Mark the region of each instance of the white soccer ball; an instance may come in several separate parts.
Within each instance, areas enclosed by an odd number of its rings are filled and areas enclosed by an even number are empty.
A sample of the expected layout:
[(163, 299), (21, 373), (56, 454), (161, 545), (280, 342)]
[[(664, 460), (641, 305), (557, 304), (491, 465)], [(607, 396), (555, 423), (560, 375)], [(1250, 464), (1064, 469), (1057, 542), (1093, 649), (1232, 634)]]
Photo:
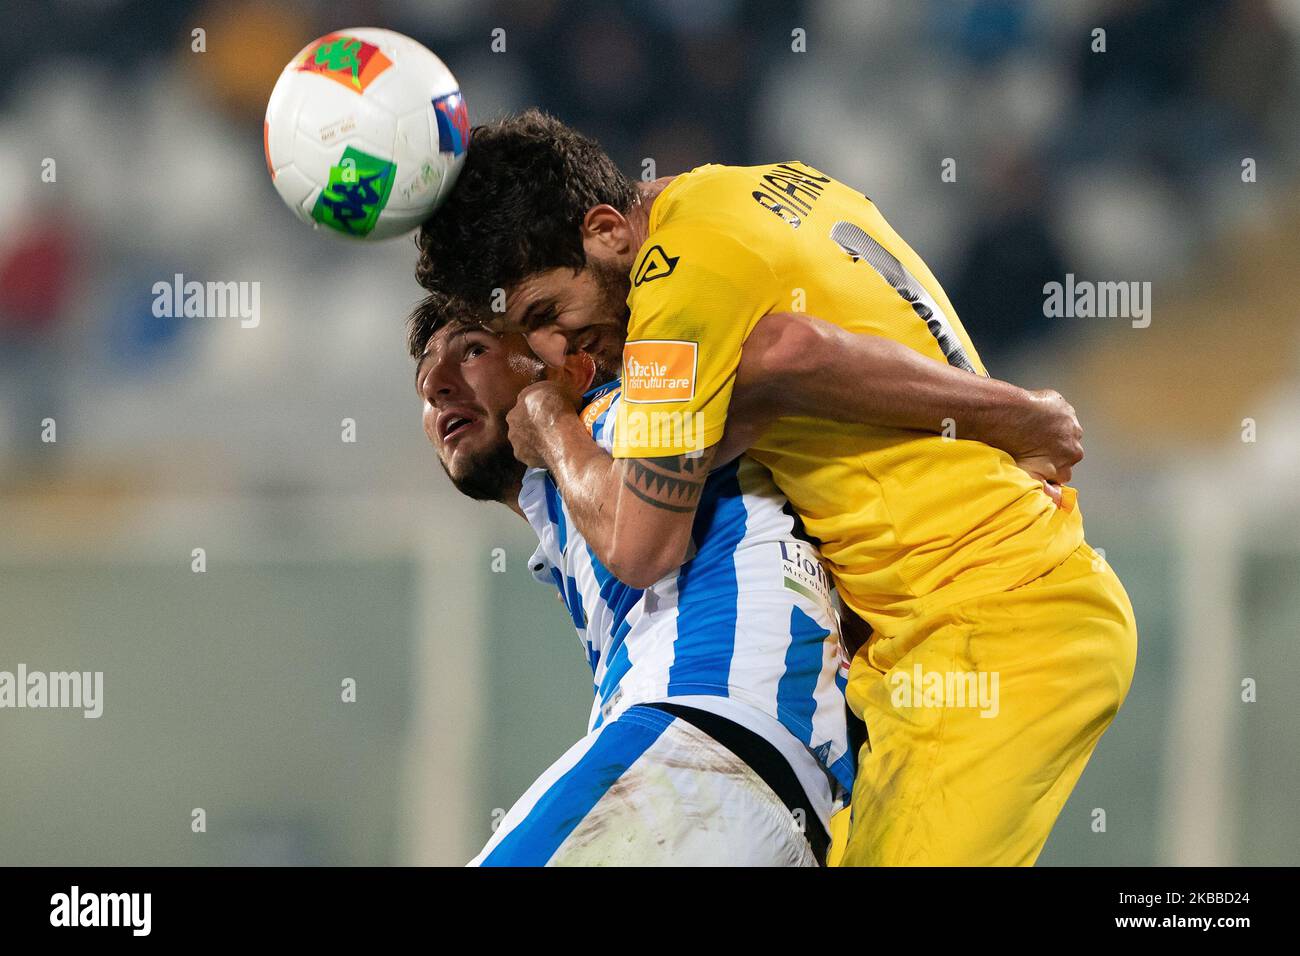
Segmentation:
[(270, 96), (264, 126), (264, 143), (268, 166), (279, 195), (304, 222), (354, 238), (381, 239), (409, 233), (437, 209), (455, 182), (470, 135), (468, 112), (456, 79), (443, 62), (419, 42), (395, 32), (375, 27), (336, 31), (312, 42), (285, 67)]

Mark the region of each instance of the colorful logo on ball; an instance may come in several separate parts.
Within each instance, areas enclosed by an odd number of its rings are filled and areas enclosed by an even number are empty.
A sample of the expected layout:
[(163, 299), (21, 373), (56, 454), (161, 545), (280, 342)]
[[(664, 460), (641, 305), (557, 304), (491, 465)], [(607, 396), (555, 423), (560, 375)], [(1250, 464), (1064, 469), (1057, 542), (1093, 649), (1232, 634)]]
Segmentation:
[(339, 83), (356, 92), (360, 93), (392, 64), (379, 48), (358, 38), (340, 34), (330, 34), (316, 41), (300, 54), (297, 67), (299, 71), (316, 73)]
[(338, 164), (330, 168), (328, 183), (318, 197), (311, 214), (317, 222), (346, 234), (359, 237), (368, 235), (374, 228), (380, 214), (387, 202), (395, 177), (396, 165), (350, 146), (345, 149)]
[(439, 150), (457, 156), (463, 153), (470, 139), (470, 123), (466, 104), (461, 93), (457, 91), (433, 99), (432, 104), (435, 110), (438, 128)]

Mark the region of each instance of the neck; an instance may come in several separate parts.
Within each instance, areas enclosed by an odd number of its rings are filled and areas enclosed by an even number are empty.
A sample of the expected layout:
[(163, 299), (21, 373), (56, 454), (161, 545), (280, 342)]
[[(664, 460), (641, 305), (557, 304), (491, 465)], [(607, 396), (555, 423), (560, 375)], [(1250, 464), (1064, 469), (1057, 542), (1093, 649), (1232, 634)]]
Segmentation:
[(637, 184), (638, 199), (626, 217), (634, 230), (636, 249), (648, 239), (651, 207), (664, 188), (676, 177), (671, 176)]
[(499, 502), (504, 505), (519, 516), (526, 520), (526, 516), (519, 504), (519, 499), (522, 489), (522, 481), (518, 481), (505, 491)]

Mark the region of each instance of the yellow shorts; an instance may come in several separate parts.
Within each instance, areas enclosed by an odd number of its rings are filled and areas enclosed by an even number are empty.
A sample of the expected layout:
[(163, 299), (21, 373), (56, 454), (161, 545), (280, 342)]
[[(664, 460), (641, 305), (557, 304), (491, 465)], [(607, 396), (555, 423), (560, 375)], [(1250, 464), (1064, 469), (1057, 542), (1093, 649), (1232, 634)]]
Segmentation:
[(1118, 577), (1086, 543), (1057, 568), (1031, 583), (940, 611), (903, 636), (869, 641), (853, 659), (847, 690), (849, 705), (866, 722), (868, 738), (861, 751), (852, 802), (852, 823), (841, 865), (1032, 865), (1095, 746), (1126, 697), (1135, 666), (1137, 634), (1132, 608)]

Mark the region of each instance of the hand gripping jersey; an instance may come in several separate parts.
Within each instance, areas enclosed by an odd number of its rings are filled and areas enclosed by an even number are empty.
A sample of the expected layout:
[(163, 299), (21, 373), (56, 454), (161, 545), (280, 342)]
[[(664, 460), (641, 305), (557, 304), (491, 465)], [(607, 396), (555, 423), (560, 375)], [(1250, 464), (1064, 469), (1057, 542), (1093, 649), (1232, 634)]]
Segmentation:
[[(626, 586), (607, 571), (573, 524), (553, 481), (543, 469), (529, 469), (518, 501), (541, 542), (530, 563), (534, 576), (557, 587), (575, 625), (593, 675), (594, 699), (589, 728), (593, 732), (637, 704), (680, 700), (746, 726), (788, 753), (792, 741), (809, 751), (834, 781), (833, 790), (851, 791), (854, 761), (848, 738), (837, 624), (828, 580), (815, 548), (796, 534), (797, 523), (764, 467), (744, 457), (714, 470), (706, 482), (695, 521), (690, 559), (679, 569), (644, 591)], [(584, 418), (596, 441), (608, 451), (615, 445), (620, 397), (617, 382), (589, 392)]]
[[(758, 167), (704, 166), (678, 177), (653, 201), (648, 236), (633, 267), (628, 338), (624, 351), (623, 414), (646, 410), (691, 421), (704, 435), (690, 446), (641, 429), (621, 427), (615, 457), (648, 458), (678, 455), (721, 439), (743, 342), (757, 321), (770, 312), (804, 312), (857, 332), (886, 337), (973, 374), (985, 374), (979, 357), (934, 276), (863, 195), (800, 162)], [(832, 569), (841, 597), (885, 638), (905, 632), (920, 619), (963, 600), (1015, 588), (1058, 566), (1083, 542), (1082, 523), (1069, 488), (1064, 508), (1057, 508), (1041, 487), (1003, 452), (962, 437), (961, 421), (951, 437), (793, 417), (778, 420), (748, 454), (768, 467)]]

